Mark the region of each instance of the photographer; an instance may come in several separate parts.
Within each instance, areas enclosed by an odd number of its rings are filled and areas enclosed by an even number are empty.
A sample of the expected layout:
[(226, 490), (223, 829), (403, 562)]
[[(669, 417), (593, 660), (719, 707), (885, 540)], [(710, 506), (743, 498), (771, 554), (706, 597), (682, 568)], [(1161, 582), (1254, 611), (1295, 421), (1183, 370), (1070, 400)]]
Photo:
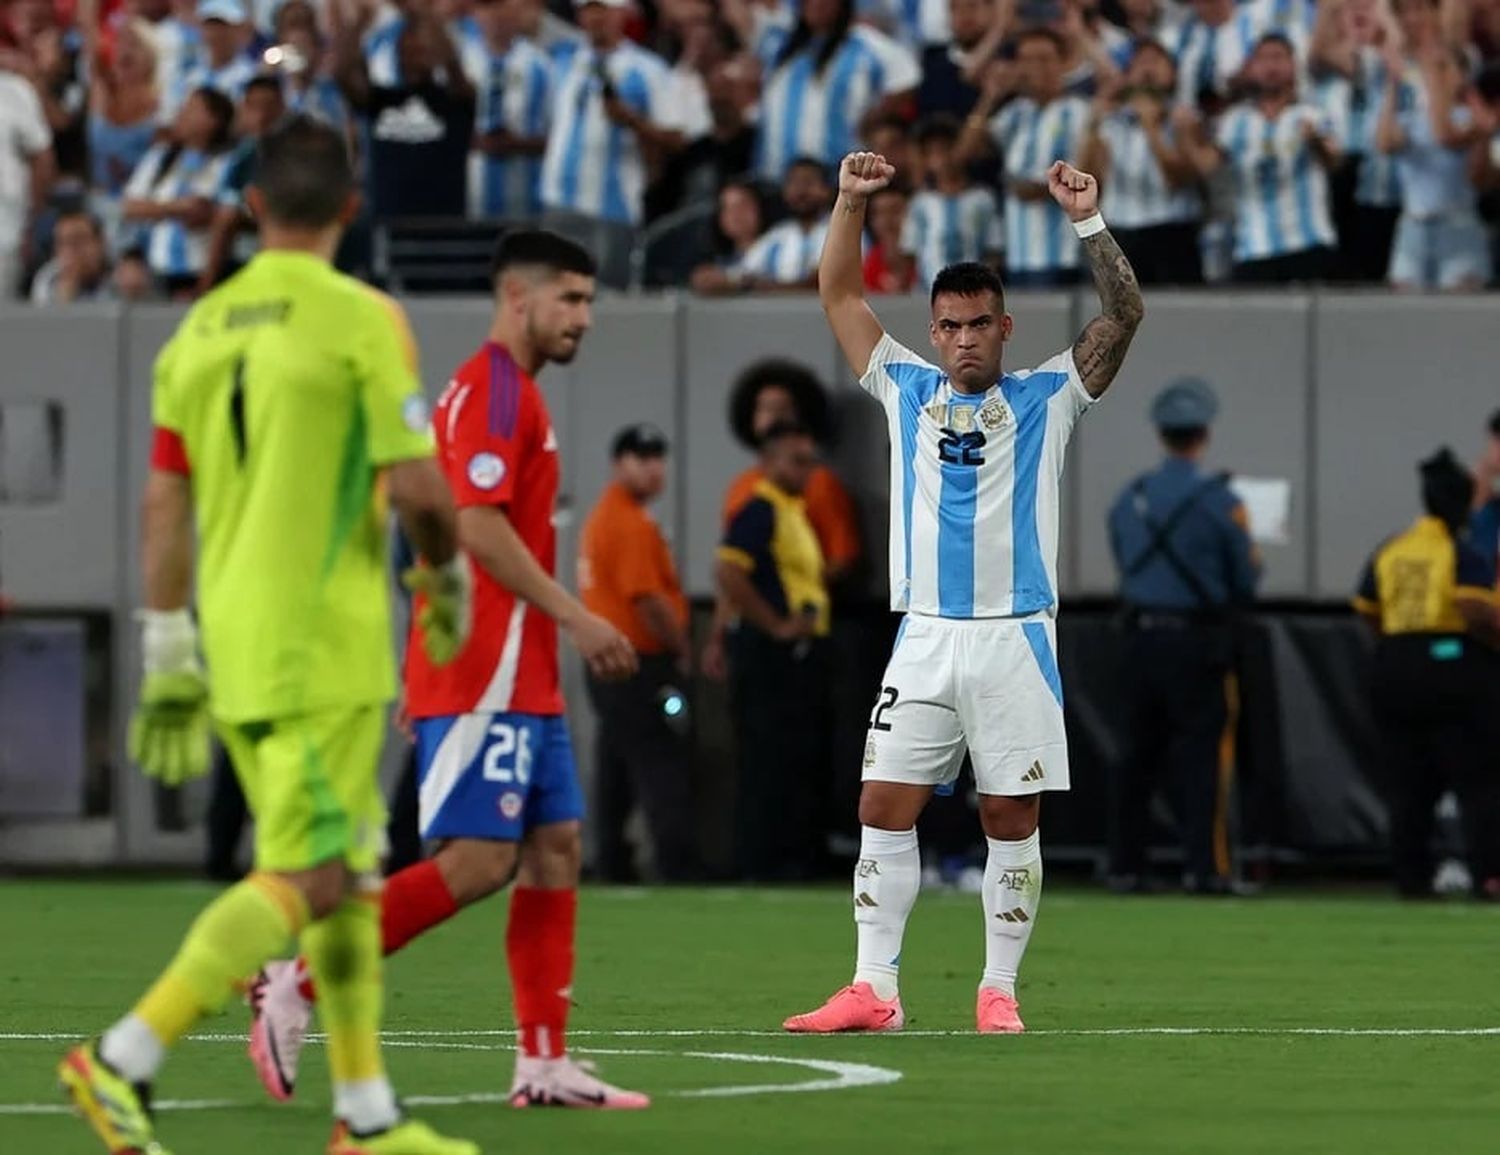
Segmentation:
[(1475, 481), (1446, 448), (1419, 465), (1425, 515), (1377, 549), (1365, 570), (1353, 605), (1378, 632), (1371, 686), (1374, 714), (1388, 771), (1393, 867), (1397, 891), (1404, 897), (1431, 897), (1434, 864), (1431, 849), (1435, 805), (1445, 788), (1454, 788), (1460, 800), (1471, 875), (1477, 898), (1500, 898), (1500, 847), (1497, 843), (1497, 776), (1492, 762), (1495, 738), (1494, 695), (1500, 628), (1495, 589), (1496, 567), (1472, 547), (1462, 529), (1469, 517)]

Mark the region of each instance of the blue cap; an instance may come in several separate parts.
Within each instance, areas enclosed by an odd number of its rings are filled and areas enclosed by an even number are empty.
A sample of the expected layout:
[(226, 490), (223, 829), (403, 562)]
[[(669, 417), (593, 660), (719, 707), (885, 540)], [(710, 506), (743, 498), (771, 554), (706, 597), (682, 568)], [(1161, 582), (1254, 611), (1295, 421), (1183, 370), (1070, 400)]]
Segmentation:
[(1199, 377), (1184, 377), (1171, 382), (1157, 395), (1150, 409), (1151, 420), (1157, 428), (1164, 431), (1207, 427), (1212, 423), (1218, 413), (1218, 399), (1212, 387)]
[(231, 24), (245, 24), (248, 20), (248, 13), (243, 0), (199, 0), (196, 11), (199, 20), (204, 22), (216, 20)]

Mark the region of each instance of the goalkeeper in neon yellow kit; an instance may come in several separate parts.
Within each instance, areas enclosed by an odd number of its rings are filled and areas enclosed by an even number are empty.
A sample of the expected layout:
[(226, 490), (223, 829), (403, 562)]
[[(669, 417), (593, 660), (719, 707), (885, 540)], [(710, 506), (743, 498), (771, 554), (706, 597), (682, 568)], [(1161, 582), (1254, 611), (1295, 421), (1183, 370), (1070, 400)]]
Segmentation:
[[(113, 1154), (164, 1155), (150, 1116), (149, 1087), (168, 1049), (230, 997), (238, 981), (298, 940), (318, 980), (335, 1100), (329, 1155), (477, 1155), (478, 1148), (403, 1118), (383, 1068), (378, 1035), (383, 1003), (377, 866), (385, 817), (376, 772), (395, 684), (386, 575), (387, 502), (394, 507), (424, 561), (407, 580), (425, 592), (424, 643), (435, 661), (453, 657), (467, 630), (467, 566), (456, 550), (451, 497), (435, 463), (410, 330), (396, 303), (333, 270), (331, 256), (357, 204), (346, 147), (334, 129), (297, 117), (263, 140), (249, 202), (261, 226), (263, 251), (239, 275), (198, 302), (159, 356), (153, 394), (154, 445), (144, 504), (143, 687), (130, 732), (131, 754), (149, 774), (172, 786), (207, 770), (210, 720), (230, 753), (257, 822), (255, 871), (202, 912), (164, 973), (125, 1018), (63, 1059), (58, 1072), (77, 1109)], [(200, 645), (190, 613), (196, 528)]]

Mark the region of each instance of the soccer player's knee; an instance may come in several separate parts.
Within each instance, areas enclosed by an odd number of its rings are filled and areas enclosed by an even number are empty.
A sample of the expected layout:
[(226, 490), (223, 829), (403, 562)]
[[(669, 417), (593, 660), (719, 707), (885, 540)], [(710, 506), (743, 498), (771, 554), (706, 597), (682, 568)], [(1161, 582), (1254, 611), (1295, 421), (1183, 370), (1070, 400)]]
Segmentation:
[(1020, 841), (1030, 837), (1038, 828), (1040, 801), (1040, 795), (1013, 797), (993, 795), (979, 795), (979, 807), (982, 826), (987, 837), (1002, 841)]
[(455, 841), (444, 847), (437, 859), (450, 893), (461, 906), (476, 902), (503, 889), (510, 884), (516, 874), (517, 850), (515, 843), (471, 839)]
[(520, 885), (556, 889), (572, 888), (578, 884), (582, 866), (581, 824), (574, 822), (564, 822), (538, 827), (529, 833), (523, 849), (518, 879)]
[(306, 900), (312, 920), (320, 920), (332, 914), (344, 900), (349, 890), (349, 873), (342, 862), (330, 862), (309, 871), (303, 872), (294, 879)]
[(882, 790), (867, 785), (861, 792), (858, 811), (859, 822), (862, 826), (891, 831), (909, 830), (914, 826), (921, 811), (920, 804), (913, 809), (913, 802), (905, 793)]

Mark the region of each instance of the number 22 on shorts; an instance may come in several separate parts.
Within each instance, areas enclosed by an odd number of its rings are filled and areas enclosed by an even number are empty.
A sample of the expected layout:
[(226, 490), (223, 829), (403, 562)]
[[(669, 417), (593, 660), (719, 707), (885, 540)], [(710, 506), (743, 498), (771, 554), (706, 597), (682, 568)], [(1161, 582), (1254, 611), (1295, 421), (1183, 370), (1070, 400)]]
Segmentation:
[(483, 777), (487, 781), (525, 786), (529, 782), (531, 755), (529, 730), (498, 721), (489, 728), (489, 741), (482, 764)]

